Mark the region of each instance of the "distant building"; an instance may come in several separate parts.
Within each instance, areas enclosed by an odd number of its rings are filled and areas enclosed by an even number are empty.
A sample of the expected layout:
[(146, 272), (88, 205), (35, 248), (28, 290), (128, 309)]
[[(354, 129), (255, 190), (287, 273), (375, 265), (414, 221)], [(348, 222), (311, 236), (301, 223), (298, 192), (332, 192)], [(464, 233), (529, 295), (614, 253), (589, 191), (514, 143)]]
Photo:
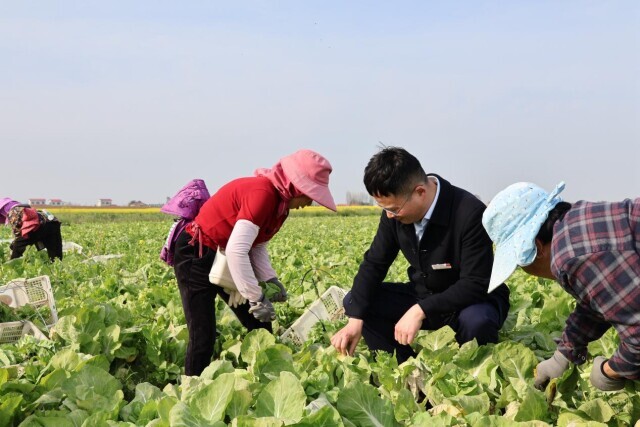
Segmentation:
[(61, 206), (64, 204), (62, 200), (60, 199), (50, 199), (48, 203), (48, 205), (53, 206)]
[(28, 200), (28, 204), (33, 206), (34, 205), (44, 205), (46, 204), (46, 200), (43, 198), (31, 198), (29, 199)]
[(148, 207), (149, 206), (145, 203), (141, 201), (137, 200), (132, 200), (134, 201), (129, 202), (128, 207), (136, 207), (140, 208), (144, 207)]
[(99, 207), (112, 206), (112, 199), (98, 199), (97, 206)]

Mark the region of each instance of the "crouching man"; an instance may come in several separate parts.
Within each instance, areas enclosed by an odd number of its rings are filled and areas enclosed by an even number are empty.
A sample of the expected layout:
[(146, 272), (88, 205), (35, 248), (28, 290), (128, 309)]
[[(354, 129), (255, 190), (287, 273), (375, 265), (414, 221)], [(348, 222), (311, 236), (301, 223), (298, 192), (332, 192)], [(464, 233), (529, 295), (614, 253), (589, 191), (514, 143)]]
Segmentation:
[[(347, 325), (331, 338), (332, 345), (343, 354), (352, 354), (362, 336), (370, 349), (396, 353), (397, 361), (401, 363), (415, 354), (410, 345), (420, 330), (436, 330), (448, 324), (456, 333), (456, 339), (460, 344), (475, 339), (481, 344), (497, 342), (499, 331), (509, 311), (509, 291), (504, 284), (487, 296), (493, 258), (492, 244), (480, 221), (486, 206), (469, 192), (454, 186), (440, 176), (425, 173), (418, 160), (403, 148), (387, 147), (372, 157), (365, 169), (364, 182), (368, 192), (383, 210), (376, 235), (360, 266), (351, 290), (344, 299), (344, 307), (349, 320)], [(410, 264), (407, 283), (388, 283), (383, 280), (400, 251)]]

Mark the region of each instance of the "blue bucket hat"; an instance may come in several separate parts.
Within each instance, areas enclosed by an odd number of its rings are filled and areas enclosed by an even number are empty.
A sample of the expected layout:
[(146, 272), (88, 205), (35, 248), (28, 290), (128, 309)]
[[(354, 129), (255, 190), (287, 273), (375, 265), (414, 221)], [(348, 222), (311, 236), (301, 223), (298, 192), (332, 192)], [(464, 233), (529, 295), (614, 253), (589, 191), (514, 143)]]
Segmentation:
[(565, 182), (560, 182), (550, 194), (533, 183), (522, 182), (511, 185), (497, 194), (489, 204), (483, 215), (482, 223), (496, 247), (494, 261), (488, 291), (491, 292), (511, 276), (517, 267), (530, 265), (535, 259), (537, 252), (535, 244), (535, 239), (550, 210), (563, 200), (557, 195), (564, 190)]

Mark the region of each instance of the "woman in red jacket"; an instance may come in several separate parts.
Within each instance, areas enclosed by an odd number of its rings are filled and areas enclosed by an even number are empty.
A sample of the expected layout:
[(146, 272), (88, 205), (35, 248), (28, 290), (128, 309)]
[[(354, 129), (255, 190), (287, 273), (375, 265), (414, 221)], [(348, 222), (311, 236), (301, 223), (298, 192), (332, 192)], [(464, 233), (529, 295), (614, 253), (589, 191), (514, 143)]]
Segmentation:
[[(185, 375), (198, 375), (210, 364), (216, 337), (215, 296), (219, 296), (228, 303), (242, 324), (248, 329), (264, 328), (272, 332), (270, 321), (275, 320), (275, 312), (272, 304), (259, 287), (259, 281), (270, 281), (280, 287), (280, 293), (273, 297), (274, 301), (282, 302), (288, 296), (270, 262), (267, 250), (267, 243), (278, 231), (287, 217), (290, 210), (309, 206), (313, 201), (334, 211), (336, 207), (328, 186), (329, 176), (332, 170), (330, 163), (319, 154), (310, 150), (301, 150), (282, 159), (270, 169), (257, 169), (253, 177), (239, 178), (224, 185), (206, 201), (195, 218), (178, 237), (175, 244), (174, 267), (187, 323), (189, 338), (185, 364)], [(209, 274), (218, 248), (225, 251), (230, 272), (239, 294), (234, 296), (248, 301), (240, 304), (229, 303), (230, 295), (221, 287), (209, 283)]]

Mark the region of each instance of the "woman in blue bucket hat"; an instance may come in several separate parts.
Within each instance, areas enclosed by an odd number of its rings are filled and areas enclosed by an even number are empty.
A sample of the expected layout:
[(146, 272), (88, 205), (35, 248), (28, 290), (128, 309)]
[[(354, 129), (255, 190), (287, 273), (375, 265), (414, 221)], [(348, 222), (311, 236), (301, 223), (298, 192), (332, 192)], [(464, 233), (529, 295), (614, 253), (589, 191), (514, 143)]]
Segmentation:
[(558, 196), (565, 186), (561, 182), (550, 194), (535, 184), (522, 182), (511, 185), (497, 194), (484, 212), (483, 224), (496, 247), (495, 257), (489, 287), (490, 292), (510, 277), (519, 265), (528, 274), (555, 280), (577, 300), (576, 308), (569, 316), (557, 349), (553, 356), (537, 365), (535, 386), (542, 389), (551, 378), (559, 377), (569, 368), (570, 362), (580, 364), (586, 361), (588, 343), (597, 340), (613, 325), (621, 341), (616, 352), (608, 359), (602, 356), (595, 357), (590, 379), (593, 385), (600, 390), (611, 391), (623, 389), (627, 380), (640, 380), (640, 198), (611, 203), (579, 201), (573, 204), (565, 202)]

